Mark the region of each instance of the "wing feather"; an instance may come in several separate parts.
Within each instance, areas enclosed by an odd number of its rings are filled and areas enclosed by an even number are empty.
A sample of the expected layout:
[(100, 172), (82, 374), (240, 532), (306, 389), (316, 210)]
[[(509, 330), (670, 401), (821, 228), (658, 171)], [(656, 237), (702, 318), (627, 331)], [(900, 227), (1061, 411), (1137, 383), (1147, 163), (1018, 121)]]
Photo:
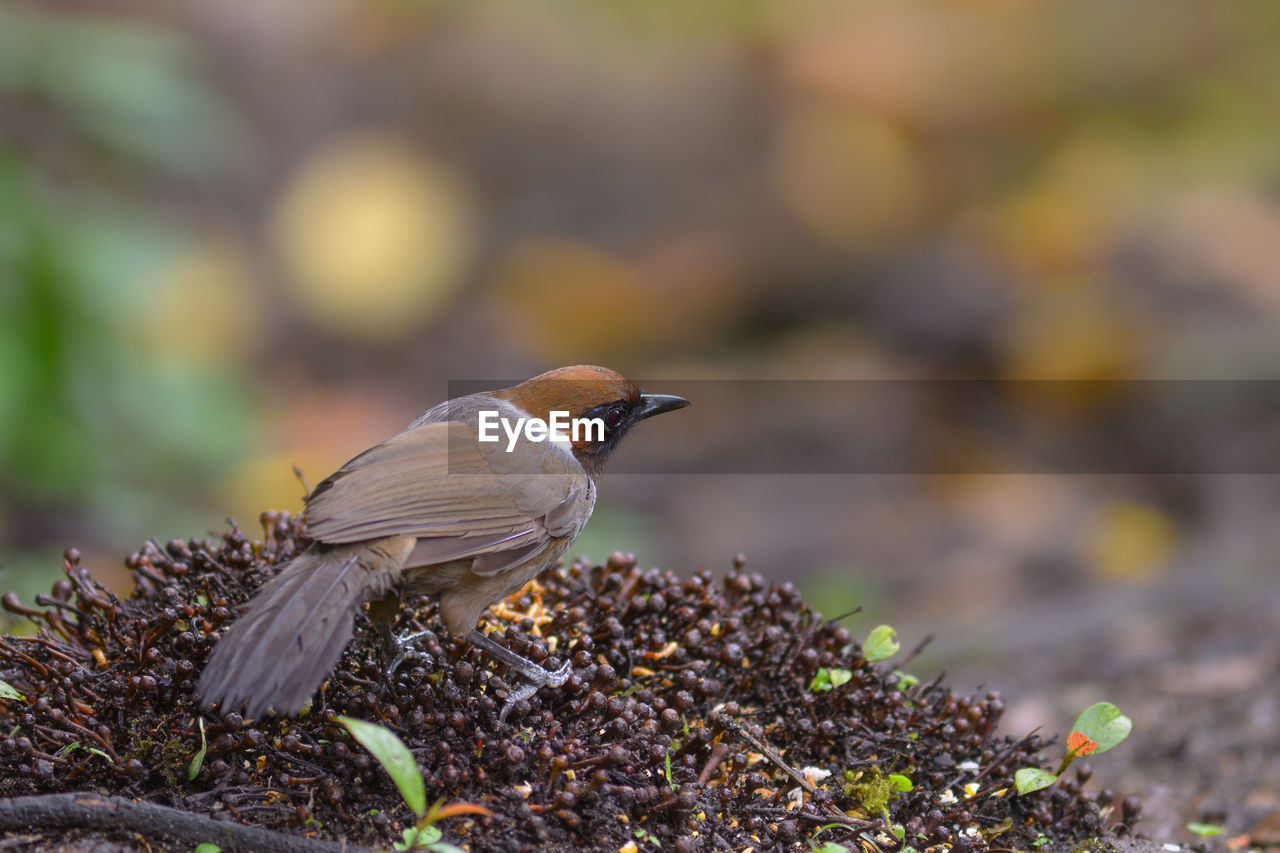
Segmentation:
[[(592, 494), (587, 476), (565, 465), (559, 475), (518, 470), (529, 462), (529, 455), (509, 454), (497, 447), (481, 445), (468, 423), (436, 421), (410, 429), (364, 452), (320, 484), (308, 499), (304, 519), (309, 535), (321, 542), (342, 544), (389, 536), (416, 536), (419, 540), (405, 565), (421, 565), (477, 557), (473, 571), (489, 575), (520, 564), (539, 553), (552, 538), (576, 534), (591, 507), (582, 505)], [(560, 450), (544, 445), (549, 454)]]

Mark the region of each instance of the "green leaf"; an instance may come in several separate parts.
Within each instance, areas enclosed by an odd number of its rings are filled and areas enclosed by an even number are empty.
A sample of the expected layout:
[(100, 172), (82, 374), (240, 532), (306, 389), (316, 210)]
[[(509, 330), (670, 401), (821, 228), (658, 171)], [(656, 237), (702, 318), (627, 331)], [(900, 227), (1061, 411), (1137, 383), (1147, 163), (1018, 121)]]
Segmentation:
[(193, 853), (221, 853), (222, 848), (215, 844), (206, 842), (197, 845), (194, 849)]
[(0, 679), (0, 699), (4, 699), (22, 701), (26, 702), (26, 697), (18, 691), (10, 684)]
[(1053, 784), (1058, 778), (1055, 774), (1036, 768), (1029, 767), (1019, 769), (1015, 774), (1015, 786), (1020, 794), (1025, 794), (1046, 788)]
[[(848, 824), (837, 823), (828, 823), (817, 828), (812, 832), (815, 837), (825, 831), (838, 830), (845, 830), (848, 828)], [(852, 776), (851, 771), (846, 771), (846, 776)], [(841, 848), (839, 849), (843, 850), (846, 848)]]
[(849, 853), (849, 848), (834, 842), (828, 841), (813, 849), (813, 853)]
[(463, 849), (449, 843), (443, 842), (436, 842), (429, 845), (427, 849), (432, 853), (467, 853)]
[(824, 668), (818, 668), (809, 688), (811, 692), (828, 692), (834, 688), (849, 682), (852, 678), (853, 674), (851, 670), (835, 668)]
[(661, 849), (663, 845), (660, 840), (642, 827), (637, 827), (634, 832), (636, 838), (645, 843), (650, 843)]
[(371, 753), (391, 777), (409, 808), (420, 817), (426, 813), (426, 796), (423, 778), (409, 749), (393, 732), (377, 724), (340, 715), (336, 720), (349, 731), (352, 737)]
[(426, 850), (435, 851), (441, 851), (453, 846), (440, 841), (443, 834), (439, 828), (431, 824), (409, 826), (402, 831), (403, 841), (393, 843), (393, 848), (398, 851)]
[(1223, 826), (1217, 824), (1198, 822), (1191, 822), (1186, 825), (1188, 830), (1202, 837), (1207, 837), (1219, 835), (1225, 831)]
[(896, 790), (905, 792), (913, 790), (913, 781), (908, 777), (901, 774), (890, 774), (887, 778), (891, 786)]
[(1112, 703), (1100, 702), (1086, 708), (1078, 717), (1072, 730), (1081, 732), (1099, 745), (1093, 754), (1105, 752), (1120, 743), (1130, 734), (1133, 722)]
[(190, 781), (195, 779), (201, 768), (206, 755), (207, 745), (205, 732), (205, 728), (202, 717), (197, 719), (201, 736), (202, 746), (190, 763), (188, 770), (188, 780)]
[(892, 675), (896, 680), (896, 685), (899, 690), (905, 691), (920, 683), (920, 679), (912, 674), (898, 670), (894, 670)]
[(872, 629), (863, 645), (863, 654), (867, 661), (876, 662), (888, 659), (898, 652), (900, 648), (896, 632), (891, 626), (882, 624)]

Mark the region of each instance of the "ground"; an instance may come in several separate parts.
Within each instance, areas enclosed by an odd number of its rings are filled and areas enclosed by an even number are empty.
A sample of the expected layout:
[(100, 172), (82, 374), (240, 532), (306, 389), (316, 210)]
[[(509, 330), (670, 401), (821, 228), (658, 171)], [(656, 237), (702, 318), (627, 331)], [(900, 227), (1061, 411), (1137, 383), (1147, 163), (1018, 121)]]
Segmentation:
[[(218, 539), (150, 543), (129, 559), (139, 587), (127, 601), (110, 594), (70, 552), (64, 578), (35, 610), (7, 597), (9, 610), (28, 611), (41, 628), (37, 637), (6, 637), (0, 645), (0, 674), (20, 695), (4, 700), (0, 784), (11, 808), (29, 809), (22, 827), (36, 826), (43, 802), (58, 805), (61, 829), (78, 808), (88, 821), (107, 810), (127, 826), (126, 839), (147, 836), (154, 849), (187, 849), (201, 838), (157, 828), (154, 814), (123, 818), (117, 800), (27, 800), (67, 791), (91, 791), (173, 808), (181, 815), (266, 827), (299, 845), (306, 838), (387, 847), (413, 820), (384, 769), (337, 725), (339, 713), (375, 721), (397, 733), (411, 749), (431, 799), (483, 806), (491, 815), (463, 815), (440, 822), (446, 841), (479, 850), (807, 850), (814, 844), (963, 850), (1072, 849), (1135, 821), (1142, 807), (1134, 800), (1118, 801), (1084, 770), (1037, 794), (1016, 795), (1009, 780), (1019, 766), (1055, 766), (1063, 747), (1000, 725), (1006, 704), (995, 688), (974, 697), (955, 694), (938, 678), (911, 685), (899, 675), (912, 653), (873, 663), (839, 623), (823, 618), (788, 585), (775, 585), (736, 566), (724, 579), (640, 568), (630, 555), (614, 554), (603, 566), (580, 563), (550, 571), (516, 597), (495, 607), (487, 620), (501, 642), (536, 659), (572, 660), (575, 673), (562, 689), (545, 688), (500, 720), (506, 672), (476, 650), (443, 635), (429, 608), (403, 617), (438, 633), (421, 644), (425, 657), (387, 679), (378, 632), (361, 616), (356, 638), (311, 710), (296, 720), (199, 713), (190, 699), (199, 668), (240, 604), (304, 542), (292, 518), (269, 512), (261, 543), (234, 528)], [(224, 850), (240, 842), (219, 835)]]

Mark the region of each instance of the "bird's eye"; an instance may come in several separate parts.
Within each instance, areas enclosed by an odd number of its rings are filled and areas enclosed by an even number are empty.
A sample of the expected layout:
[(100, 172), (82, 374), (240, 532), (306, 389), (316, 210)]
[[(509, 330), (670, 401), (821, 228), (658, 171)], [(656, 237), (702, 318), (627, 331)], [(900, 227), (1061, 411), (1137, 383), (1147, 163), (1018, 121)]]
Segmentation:
[(626, 414), (626, 408), (620, 405), (609, 408), (605, 415), (604, 419), (607, 426), (612, 429), (617, 427), (624, 421)]

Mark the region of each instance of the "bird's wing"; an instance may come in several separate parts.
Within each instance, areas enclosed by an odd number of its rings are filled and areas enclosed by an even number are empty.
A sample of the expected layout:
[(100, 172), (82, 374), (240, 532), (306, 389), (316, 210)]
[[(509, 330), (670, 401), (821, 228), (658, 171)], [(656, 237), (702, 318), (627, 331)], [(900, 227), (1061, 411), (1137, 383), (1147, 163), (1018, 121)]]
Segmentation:
[(481, 446), (472, 427), (460, 422), (431, 423), (406, 431), (364, 452), (317, 486), (307, 502), (304, 518), (309, 535), (322, 542), (340, 544), (390, 536), (416, 536), (420, 540), (409, 562), (416, 566), (476, 556), (474, 572), (491, 575), (523, 562), (541, 551), (552, 538), (576, 534), (589, 510), (590, 481), (567, 454), (550, 445), (522, 445), (523, 453), (507, 453), (497, 444)]

